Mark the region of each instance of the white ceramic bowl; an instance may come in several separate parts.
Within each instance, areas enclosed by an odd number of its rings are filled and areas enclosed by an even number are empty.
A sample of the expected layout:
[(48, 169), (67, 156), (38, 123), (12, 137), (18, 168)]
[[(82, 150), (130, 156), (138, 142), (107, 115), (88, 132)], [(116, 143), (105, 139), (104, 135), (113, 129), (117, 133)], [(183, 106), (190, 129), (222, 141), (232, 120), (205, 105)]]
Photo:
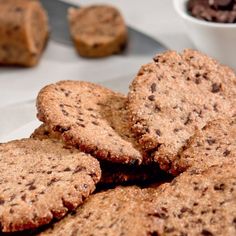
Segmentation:
[(193, 42), (197, 49), (217, 59), (222, 63), (231, 67), (236, 71), (236, 23), (217, 23), (204, 21), (191, 16), (187, 11), (186, 4), (188, 0), (173, 0), (175, 10), (178, 14), (184, 21), (187, 27), (187, 33)]

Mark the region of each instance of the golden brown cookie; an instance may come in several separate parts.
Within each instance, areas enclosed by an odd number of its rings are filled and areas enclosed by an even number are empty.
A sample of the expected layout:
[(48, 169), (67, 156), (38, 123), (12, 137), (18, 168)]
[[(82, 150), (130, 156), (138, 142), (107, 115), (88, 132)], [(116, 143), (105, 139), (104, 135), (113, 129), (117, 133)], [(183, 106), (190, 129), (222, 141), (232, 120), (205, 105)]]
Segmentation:
[(49, 223), (54, 219), (60, 219), (68, 212), (75, 209), (78, 206), (94, 191), (96, 183), (100, 180), (101, 172), (98, 161), (89, 155), (81, 152), (75, 149), (68, 149), (60, 142), (53, 140), (24, 139), (2, 144), (0, 144), (0, 165), (1, 169), (0, 178), (0, 231), (7, 232), (12, 232), (35, 228)]
[(127, 29), (124, 21), (119, 11), (115, 8), (111, 6), (107, 5), (91, 5), (93, 6), (82, 7), (78, 9), (74, 8), (70, 8), (68, 12), (68, 16), (71, 34), (73, 40), (75, 44), (77, 50), (80, 55), (86, 57), (102, 57), (121, 52), (124, 48), (127, 42)]
[(201, 53), (193, 50), (185, 50), (182, 54), (172, 51), (166, 52), (155, 57), (153, 62), (142, 67), (130, 87), (130, 91), (128, 97), (128, 110), (130, 114), (130, 121), (133, 131), (136, 135), (142, 148), (151, 154), (152, 158), (159, 163), (161, 168), (167, 171), (171, 171), (172, 163), (177, 159), (179, 154), (182, 150), (188, 144), (188, 140), (195, 134), (196, 130), (200, 130), (211, 121), (225, 115), (232, 116), (236, 114), (236, 109), (235, 105), (236, 99), (236, 77), (233, 71)]
[(47, 15), (45, 11), (39, 1), (35, 0), (27, 1), (29, 0), (8, 0), (6, 1), (2, 0), (0, 3), (0, 64), (8, 65), (12, 65), (33, 66), (37, 64), (39, 60), (47, 40), (49, 31)]
[(89, 153), (101, 160), (119, 163), (139, 164), (143, 161), (143, 157), (131, 132), (127, 120), (127, 115), (125, 107), (126, 97), (119, 93), (116, 93), (106, 88), (92, 83), (79, 81), (63, 81), (47, 86), (41, 90), (37, 98), (38, 118), (47, 125), (49, 129), (60, 133), (62, 140), (67, 144), (74, 146), (87, 153)]

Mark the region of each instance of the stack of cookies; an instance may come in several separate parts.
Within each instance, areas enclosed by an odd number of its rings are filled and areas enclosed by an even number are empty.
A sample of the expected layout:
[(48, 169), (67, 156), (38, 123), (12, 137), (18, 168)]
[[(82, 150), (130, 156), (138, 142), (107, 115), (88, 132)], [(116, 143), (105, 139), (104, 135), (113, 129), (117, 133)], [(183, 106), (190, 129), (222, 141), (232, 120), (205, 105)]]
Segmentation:
[(236, 77), (233, 71), (197, 51), (187, 50), (180, 54), (172, 50), (156, 56), (153, 62), (143, 66), (130, 86), (130, 90), (127, 96), (92, 83), (79, 81), (63, 81), (43, 87), (37, 98), (38, 119), (44, 123), (27, 139), (15, 141), (0, 145), (1, 184), (0, 199), (0, 228), (2, 232), (12, 232), (23, 231), (23, 235), (130, 235), (171, 235), (175, 236), (200, 235), (208, 236), (217, 235), (236, 235), (236, 96)]

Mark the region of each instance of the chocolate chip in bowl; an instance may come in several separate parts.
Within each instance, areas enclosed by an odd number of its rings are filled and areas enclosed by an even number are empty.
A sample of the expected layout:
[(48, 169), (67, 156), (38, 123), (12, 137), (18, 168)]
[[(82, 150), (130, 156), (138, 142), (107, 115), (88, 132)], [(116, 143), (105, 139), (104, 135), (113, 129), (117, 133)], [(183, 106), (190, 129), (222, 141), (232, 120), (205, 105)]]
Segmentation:
[(221, 63), (236, 69), (236, 62), (235, 58), (236, 52), (235, 42), (236, 38), (236, 0), (175, 0), (173, 1), (176, 12), (186, 25), (186, 32), (194, 44), (197, 49), (220, 61)]
[(226, 23), (236, 23), (236, 1), (232, 0), (189, 0), (187, 4), (187, 9), (190, 15), (199, 19), (211, 22)]

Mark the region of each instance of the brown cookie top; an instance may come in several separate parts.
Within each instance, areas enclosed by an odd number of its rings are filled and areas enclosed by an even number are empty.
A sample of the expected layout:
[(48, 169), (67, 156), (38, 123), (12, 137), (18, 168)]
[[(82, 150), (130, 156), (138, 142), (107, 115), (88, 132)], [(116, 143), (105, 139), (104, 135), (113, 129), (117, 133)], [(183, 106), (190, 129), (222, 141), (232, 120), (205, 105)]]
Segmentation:
[[(101, 179), (98, 184), (101, 186), (113, 184), (137, 183), (143, 183), (148, 180), (157, 181), (165, 180), (171, 178), (165, 172), (161, 171), (158, 165), (154, 163), (152, 163), (145, 165), (141, 165), (137, 166), (114, 163), (108, 161), (104, 161), (100, 160), (100, 165), (102, 173)], [(43, 124), (35, 130), (31, 136), (31, 138), (41, 139), (54, 139), (61, 140), (61, 136), (59, 132), (52, 131), (44, 124)]]
[(121, 14), (115, 7), (107, 5), (90, 5), (92, 6), (82, 7), (78, 9), (76, 8), (70, 8), (68, 12), (68, 16), (70, 24), (71, 34), (75, 41), (80, 42), (93, 48), (96, 50), (96, 47), (99, 47), (103, 45), (108, 45), (112, 42), (118, 39), (123, 38), (127, 38), (127, 31), (125, 23)]
[(155, 200), (148, 205), (146, 205), (147, 215), (152, 226), (152, 235), (168, 236), (185, 235), (200, 235), (204, 236), (225, 235), (236, 235), (236, 180), (235, 163), (227, 165), (210, 167), (208, 170), (200, 174), (195, 174), (190, 172), (186, 172), (182, 174), (169, 184), (162, 185)]
[(67, 212), (73, 210), (85, 200), (95, 188), (95, 184), (100, 180), (101, 171), (98, 161), (89, 155), (85, 154), (74, 149), (68, 149), (58, 142), (54, 140), (44, 140), (24, 139), (22, 140), (14, 141), (0, 145), (0, 166), (1, 170), (0, 187), (0, 219), (1, 231), (6, 232), (11, 232), (34, 228), (41, 226), (50, 222), (55, 218), (59, 219), (64, 216)]
[(186, 50), (181, 54), (171, 51), (166, 52), (155, 57), (154, 62), (142, 67), (137, 76), (130, 87), (130, 91), (128, 97), (128, 107), (133, 132), (137, 135), (139, 142), (145, 150), (152, 154), (154, 158), (160, 165), (162, 169), (169, 170), (173, 161), (177, 158), (177, 155), (195, 133), (197, 129), (202, 129), (208, 122), (218, 118), (226, 114), (230, 116), (235, 114), (236, 88), (236, 78), (234, 73), (228, 68), (221, 65), (212, 59), (196, 51), (190, 50)]
[(129, 125), (127, 121), (127, 112), (125, 108), (126, 101), (126, 97), (121, 94), (112, 91), (108, 89), (92, 83), (79, 81), (63, 81), (47, 86), (41, 90), (37, 98), (38, 118), (46, 124), (50, 129), (61, 133), (61, 138), (66, 143), (75, 146), (84, 152), (92, 154), (96, 158), (118, 163), (141, 163), (143, 159), (142, 155), (138, 149), (136, 141), (130, 131)]
[(149, 199), (148, 193), (144, 192), (138, 187), (133, 186), (131, 187), (120, 187), (96, 194), (92, 196), (80, 207), (77, 210), (74, 214), (69, 215), (49, 229), (41, 234), (45, 236), (54, 235), (62, 236), (63, 235), (83, 236), (92, 235), (131, 235), (135, 236), (137, 235), (141, 236), (148, 235), (148, 226), (146, 225), (143, 203), (144, 199)]

